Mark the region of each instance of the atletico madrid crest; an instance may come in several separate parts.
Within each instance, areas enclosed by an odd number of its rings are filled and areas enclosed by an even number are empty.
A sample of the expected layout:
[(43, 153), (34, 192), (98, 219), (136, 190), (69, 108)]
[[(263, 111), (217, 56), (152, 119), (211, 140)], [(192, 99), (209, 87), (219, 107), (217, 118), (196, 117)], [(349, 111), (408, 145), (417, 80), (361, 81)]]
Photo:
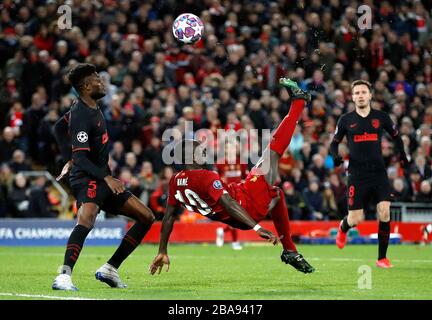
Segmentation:
[(372, 126), (376, 129), (378, 129), (380, 125), (380, 121), (377, 119), (372, 119)]
[(88, 198), (92, 198), (92, 199), (96, 197), (96, 190), (92, 189), (88, 189), (87, 192), (87, 196)]

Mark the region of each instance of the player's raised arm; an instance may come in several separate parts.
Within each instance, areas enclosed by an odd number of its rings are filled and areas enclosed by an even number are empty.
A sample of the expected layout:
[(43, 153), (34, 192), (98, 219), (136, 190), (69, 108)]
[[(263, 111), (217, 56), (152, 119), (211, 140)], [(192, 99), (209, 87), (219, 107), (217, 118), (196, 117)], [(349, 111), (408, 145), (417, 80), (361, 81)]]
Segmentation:
[(398, 150), (399, 150), (399, 159), (403, 168), (407, 167), (409, 162), (406, 155), (403, 142), (396, 124), (394, 124), (392, 120), (388, 114), (382, 113), (384, 119), (383, 120), (383, 127), (386, 132), (391, 136), (396, 145)]
[(219, 204), (224, 207), (228, 214), (243, 224), (248, 225), (252, 229), (257, 232), (259, 236), (267, 240), (275, 245), (278, 241), (276, 236), (271, 232), (263, 228), (253, 220), (245, 210), (239, 205), (237, 201), (232, 198), (228, 193), (224, 193), (219, 199)]
[(172, 205), (168, 204), (166, 210), (162, 223), (161, 233), (160, 237), (159, 248), (159, 253), (154, 259), (150, 267), (150, 271), (152, 275), (158, 270), (159, 275), (165, 263), (167, 266), (167, 272), (169, 271), (169, 267), (170, 263), (169, 258), (167, 253), (167, 249), (170, 235), (172, 231), (175, 220), (175, 212), (177, 211), (177, 207)]
[(332, 155), (334, 163), (335, 168), (336, 167), (340, 166), (343, 162), (343, 158), (339, 156), (339, 152), (338, 148), (340, 143), (344, 137), (346, 133), (346, 129), (345, 125), (344, 116), (340, 117), (338, 121), (333, 139), (330, 146), (330, 151)]

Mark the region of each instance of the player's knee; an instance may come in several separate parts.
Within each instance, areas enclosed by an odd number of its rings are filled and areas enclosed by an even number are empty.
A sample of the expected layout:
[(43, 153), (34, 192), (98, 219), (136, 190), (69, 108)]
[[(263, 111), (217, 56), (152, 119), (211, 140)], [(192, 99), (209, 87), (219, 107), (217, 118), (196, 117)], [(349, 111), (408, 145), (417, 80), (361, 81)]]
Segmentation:
[(382, 221), (386, 222), (390, 220), (390, 205), (388, 205), (384, 203), (385, 204), (378, 204), (377, 209), (378, 216), (380, 221)]
[(350, 219), (352, 224), (355, 225), (357, 225), (364, 221), (364, 215), (359, 213), (360, 214), (356, 214), (352, 215), (351, 219)]
[(78, 224), (82, 225), (91, 230), (94, 226), (95, 225), (96, 215), (93, 216), (92, 214), (84, 214), (86, 215), (81, 214), (78, 218)]
[(155, 220), (155, 217), (152, 211), (148, 208), (142, 208), (144, 209), (140, 212), (139, 219), (141, 223), (149, 224), (153, 224)]
[(359, 224), (361, 222), (359, 218), (355, 217), (356, 218), (352, 218), (350, 222), (351, 227), (352, 226), (355, 226)]
[(78, 213), (78, 214), (77, 220), (78, 224), (82, 225), (89, 229), (91, 229), (94, 227), (97, 215), (99, 210), (97, 206), (83, 206)]
[(147, 219), (148, 219), (148, 223), (151, 224), (153, 224), (155, 220), (155, 217), (153, 213), (151, 211), (150, 213)]
[(380, 221), (382, 221), (386, 222), (390, 220), (390, 214), (389, 210), (383, 209), (385, 210), (380, 210), (379, 213), (379, 217)]

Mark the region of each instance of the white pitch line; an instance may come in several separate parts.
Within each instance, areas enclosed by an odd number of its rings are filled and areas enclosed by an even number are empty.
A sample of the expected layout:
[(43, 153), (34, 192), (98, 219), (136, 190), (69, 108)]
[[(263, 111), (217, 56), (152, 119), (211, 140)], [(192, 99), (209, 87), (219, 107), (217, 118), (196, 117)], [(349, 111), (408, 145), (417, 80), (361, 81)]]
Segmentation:
[(39, 295), (26, 294), (10, 293), (1, 293), (0, 291), (0, 296), (7, 296), (18, 297), (37, 298), (49, 299), (62, 300), (106, 300), (104, 299), (82, 298), (78, 297), (65, 297), (59, 296)]

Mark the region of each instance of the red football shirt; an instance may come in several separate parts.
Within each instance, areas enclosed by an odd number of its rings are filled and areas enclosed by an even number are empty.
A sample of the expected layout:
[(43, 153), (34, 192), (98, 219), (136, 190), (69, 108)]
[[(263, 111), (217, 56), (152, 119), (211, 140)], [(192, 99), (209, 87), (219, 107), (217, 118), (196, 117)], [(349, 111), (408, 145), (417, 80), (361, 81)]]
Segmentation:
[(217, 172), (203, 169), (193, 170), (181, 171), (172, 177), (169, 184), (168, 204), (172, 206), (182, 205), (189, 211), (200, 214), (214, 220), (224, 220), (230, 217), (222, 206), (217, 202), (223, 194), (228, 193), (235, 199), (234, 184), (229, 186), (225, 185)]

